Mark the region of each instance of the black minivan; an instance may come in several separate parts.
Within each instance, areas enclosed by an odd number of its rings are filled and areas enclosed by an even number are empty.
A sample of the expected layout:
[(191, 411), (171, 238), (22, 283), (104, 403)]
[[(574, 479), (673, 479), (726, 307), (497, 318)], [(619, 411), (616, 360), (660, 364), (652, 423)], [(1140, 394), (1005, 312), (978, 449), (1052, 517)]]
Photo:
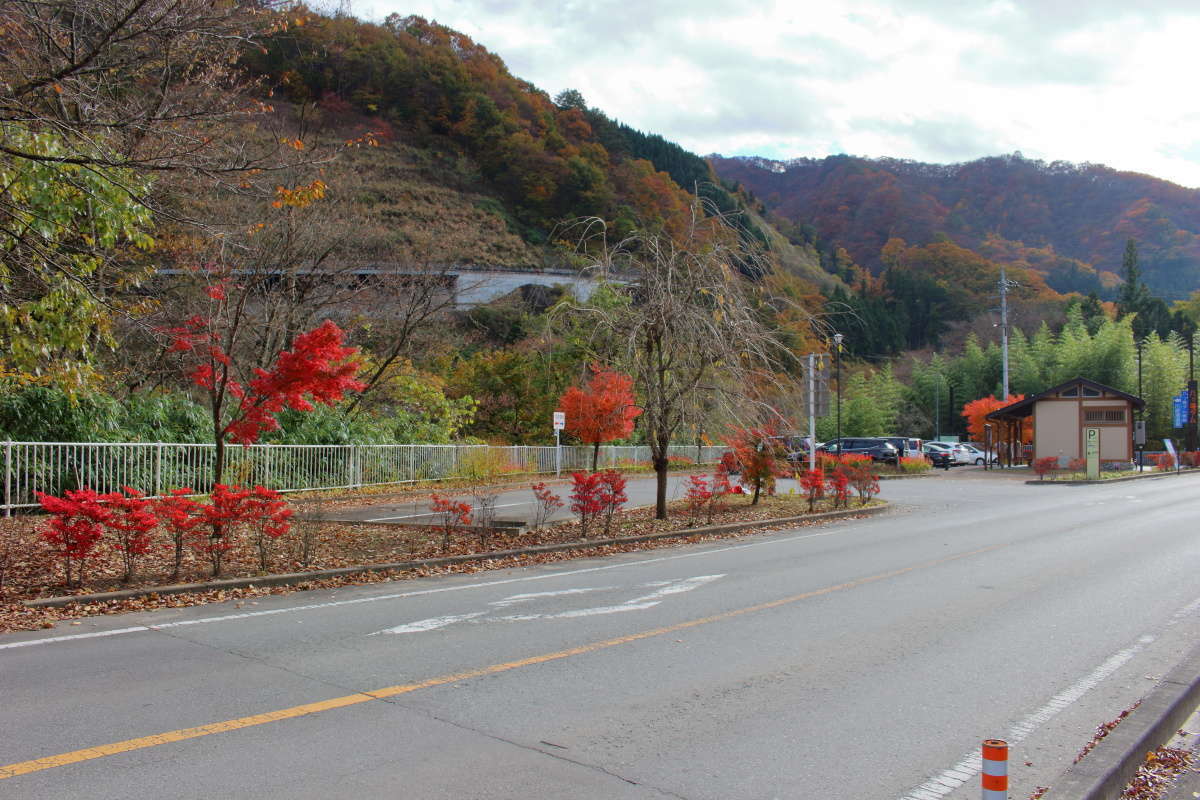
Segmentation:
[(844, 437), (840, 440), (835, 440), (826, 443), (820, 447), (820, 451), (836, 454), (860, 454), (870, 456), (873, 461), (886, 463), (897, 464), (899, 460), (899, 449), (884, 437), (858, 437), (848, 438)]

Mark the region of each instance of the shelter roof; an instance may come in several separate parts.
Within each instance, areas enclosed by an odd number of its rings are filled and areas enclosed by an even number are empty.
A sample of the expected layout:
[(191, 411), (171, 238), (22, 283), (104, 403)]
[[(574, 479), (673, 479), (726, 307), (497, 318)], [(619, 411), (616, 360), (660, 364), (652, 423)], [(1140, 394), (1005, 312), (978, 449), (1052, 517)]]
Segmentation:
[(1138, 397), (1089, 379), (1081, 377), (1076, 377), (1067, 381), (992, 412), (986, 415), (986, 419), (1009, 420), (1020, 419), (1030, 416), (1033, 412), (1034, 405), (1039, 401), (1054, 396), (1075, 385), (1089, 387), (1110, 395), (1114, 395), (1130, 401), (1135, 409), (1140, 409), (1144, 407), (1145, 401)]

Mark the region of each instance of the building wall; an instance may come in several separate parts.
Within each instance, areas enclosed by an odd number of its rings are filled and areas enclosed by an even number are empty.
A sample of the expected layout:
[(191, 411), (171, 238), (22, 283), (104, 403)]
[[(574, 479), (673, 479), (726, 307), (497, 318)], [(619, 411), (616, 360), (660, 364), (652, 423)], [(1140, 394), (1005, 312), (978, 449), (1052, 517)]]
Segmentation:
[(1100, 456), (1102, 462), (1111, 461), (1128, 461), (1132, 460), (1131, 444), (1128, 429), (1124, 426), (1100, 426), (1101, 449)]
[(1080, 446), (1080, 414), (1078, 401), (1070, 400), (1048, 399), (1034, 403), (1034, 458), (1042, 458), (1052, 456), (1059, 458), (1060, 466), (1064, 466), (1069, 460), (1081, 457)]

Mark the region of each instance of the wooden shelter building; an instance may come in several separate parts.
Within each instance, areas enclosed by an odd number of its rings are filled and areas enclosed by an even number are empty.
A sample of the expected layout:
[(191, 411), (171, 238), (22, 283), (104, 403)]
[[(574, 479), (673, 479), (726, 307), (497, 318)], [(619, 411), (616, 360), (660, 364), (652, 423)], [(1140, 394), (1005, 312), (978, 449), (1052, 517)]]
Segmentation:
[[(1018, 430), (1024, 422), (1032, 417), (1033, 431), (1033, 459), (1056, 457), (1061, 468), (1072, 460), (1082, 458), (1085, 452), (1085, 430), (1096, 427), (1099, 431), (1100, 462), (1131, 462), (1134, 456), (1133, 429), (1133, 414), (1144, 407), (1144, 400), (1116, 389), (1082, 377), (1078, 377), (988, 414), (986, 419), (999, 423), (1004, 431)], [(998, 439), (1002, 443), (1006, 440), (1003, 433)]]

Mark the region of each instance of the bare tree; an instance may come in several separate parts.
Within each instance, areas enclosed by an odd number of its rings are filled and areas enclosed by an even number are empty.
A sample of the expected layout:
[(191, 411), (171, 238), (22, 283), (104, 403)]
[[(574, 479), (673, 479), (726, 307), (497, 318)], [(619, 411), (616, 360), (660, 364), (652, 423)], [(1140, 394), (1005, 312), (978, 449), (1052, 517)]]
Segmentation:
[(250, 97), (236, 64), (240, 51), (279, 22), (271, 12), (278, 2), (223, 2), (208, 0), (8, 0), (0, 10), (0, 121), (56, 134), (71, 143), (70, 153), (53, 153), (0, 141), (0, 151), (11, 158), (150, 172), (185, 170), (213, 174), (244, 171), (260, 166), (267, 153), (252, 151), (245, 138), (221, 136), (221, 127), (236, 119), (267, 110), (262, 102)]
[(136, 250), (150, 246), (150, 227), (166, 218), (198, 222), (172, 195), (181, 185), (190, 197), (216, 185), (235, 193), (269, 198), (278, 192), (280, 168), (327, 160), (333, 153), (309, 148), (294, 134), (283, 135), (284, 115), (275, 114), (237, 63), (243, 50), (286, 23), (280, 0), (225, 2), (218, 0), (11, 0), (0, 5), (0, 304), (17, 310), (0, 321), (0, 346), (15, 360), (22, 342), (31, 342), (34, 353), (27, 361), (59, 363), (79, 353), (85, 361), (107, 339), (113, 312), (125, 308), (119, 297), (145, 275), (138, 275)]
[(612, 246), (602, 242), (603, 226), (593, 222), (590, 232), (593, 241), (599, 240), (601, 254), (592, 269), (602, 276), (623, 280), (627, 301), (615, 308), (579, 307), (594, 318), (596, 340), (621, 344), (620, 367), (631, 376), (644, 411), (638, 422), (650, 446), (657, 480), (656, 517), (666, 518), (668, 450), (676, 436), (694, 424), (699, 430), (714, 411), (739, 420), (760, 412), (773, 413), (762, 399), (769, 388), (778, 386), (792, 355), (770, 326), (771, 306), (758, 287), (742, 277), (745, 263), (762, 260), (760, 255), (741, 248), (735, 230), (720, 216), (702, 216), (698, 208), (682, 242), (657, 232), (640, 232)]

